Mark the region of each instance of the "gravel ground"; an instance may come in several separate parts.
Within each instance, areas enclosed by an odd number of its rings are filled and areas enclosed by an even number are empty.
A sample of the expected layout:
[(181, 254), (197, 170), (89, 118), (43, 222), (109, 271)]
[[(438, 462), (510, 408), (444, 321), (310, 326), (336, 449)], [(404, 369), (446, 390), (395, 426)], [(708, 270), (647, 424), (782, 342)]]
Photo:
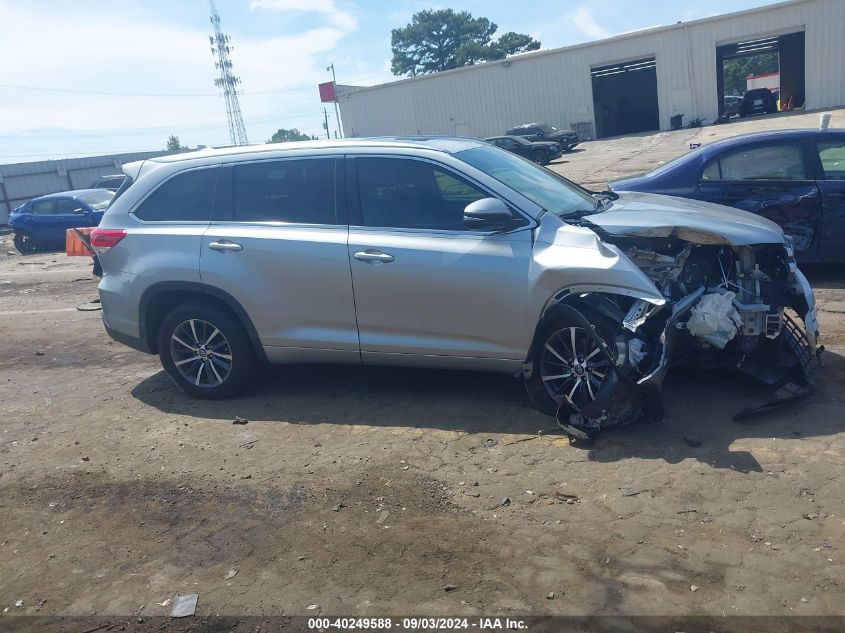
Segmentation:
[[(270, 368), (248, 396), (217, 403), (189, 400), (164, 376), (156, 359), (111, 342), (95, 313), (75, 309), (97, 295), (88, 260), (55, 254), (14, 255), (9, 234), (0, 238), (0, 420), (0, 619), (22, 614), (150, 617), (169, 613), (166, 601), (178, 593), (199, 593), (198, 615), (389, 614), (845, 615), (845, 495), (845, 428), (841, 402), (845, 377), (845, 270), (824, 268), (809, 271), (820, 303), (825, 359), (817, 392), (803, 403), (742, 424), (730, 416), (766, 393), (753, 383), (720, 373), (674, 374), (666, 384), (666, 420), (606, 433), (587, 450), (548, 430), (554, 421), (530, 408), (520, 383), (508, 377), (472, 373), (327, 366)], [(593, 186), (676, 154), (692, 141), (787, 121), (785, 117), (586, 144), (554, 168)], [(696, 448), (683, 439), (690, 433), (702, 440)], [(231, 424), (237, 415), (250, 420), (246, 425)]]

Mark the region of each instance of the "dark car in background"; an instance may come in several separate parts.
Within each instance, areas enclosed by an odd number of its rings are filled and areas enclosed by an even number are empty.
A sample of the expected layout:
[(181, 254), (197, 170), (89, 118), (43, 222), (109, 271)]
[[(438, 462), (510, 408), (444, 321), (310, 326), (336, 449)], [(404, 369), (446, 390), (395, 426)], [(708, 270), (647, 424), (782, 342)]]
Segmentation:
[(30, 254), (44, 248), (56, 248), (64, 246), (67, 229), (72, 228), (97, 226), (102, 218), (104, 212), (115, 195), (113, 191), (101, 189), (84, 189), (51, 194), (36, 198), (15, 209), (10, 215), (9, 223), (14, 232), (14, 244), (21, 254)]
[(792, 239), (797, 259), (802, 262), (845, 262), (845, 130), (783, 130), (738, 136), (702, 146), (644, 175), (609, 183), (612, 190), (655, 193), (707, 201), (756, 213), (780, 225)]
[(767, 88), (758, 88), (749, 90), (743, 95), (738, 112), (739, 116), (742, 117), (758, 114), (774, 113), (778, 111), (777, 104), (777, 99), (772, 91)]
[(539, 141), (554, 142), (560, 145), (561, 149), (566, 152), (570, 151), (580, 143), (577, 133), (570, 129), (566, 130), (558, 129), (547, 123), (542, 123), (538, 122), (518, 126), (508, 129), (504, 134), (508, 136), (519, 136), (531, 141)]
[(93, 181), (89, 187), (89, 189), (105, 189), (113, 191), (117, 191), (125, 182), (126, 178), (125, 174), (115, 174), (113, 175), (105, 175)]
[(519, 136), (500, 136), (484, 138), (485, 141), (515, 154), (522, 156), (540, 165), (546, 165), (553, 160), (560, 157), (562, 153), (560, 145), (554, 142), (536, 141), (531, 141)]

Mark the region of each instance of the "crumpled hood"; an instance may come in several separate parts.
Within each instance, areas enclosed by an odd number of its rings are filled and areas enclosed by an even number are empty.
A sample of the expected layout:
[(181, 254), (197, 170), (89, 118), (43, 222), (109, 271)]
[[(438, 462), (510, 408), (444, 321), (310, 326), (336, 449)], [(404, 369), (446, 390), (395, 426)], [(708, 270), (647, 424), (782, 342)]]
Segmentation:
[(740, 245), (763, 244), (783, 244), (783, 230), (776, 224), (758, 215), (721, 205), (683, 198), (653, 194), (630, 192), (619, 192), (619, 196), (606, 211), (586, 216), (586, 220), (600, 227), (609, 233), (620, 236), (663, 237), (675, 237), (700, 244), (727, 244)]

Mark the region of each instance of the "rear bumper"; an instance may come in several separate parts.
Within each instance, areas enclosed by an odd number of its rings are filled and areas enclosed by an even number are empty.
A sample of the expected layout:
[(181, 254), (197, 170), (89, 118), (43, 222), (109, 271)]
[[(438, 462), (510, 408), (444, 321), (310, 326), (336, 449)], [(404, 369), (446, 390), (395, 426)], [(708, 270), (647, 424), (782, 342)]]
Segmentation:
[(131, 348), (144, 353), (149, 354), (153, 353), (145, 341), (141, 338), (132, 336), (109, 327), (104, 321), (104, 326), (109, 336), (116, 341)]
[(133, 289), (133, 283), (136, 279), (135, 274), (119, 272), (105, 274), (101, 278), (98, 288), (102, 310), (101, 314), (104, 327), (111, 338), (131, 348), (147, 353), (153, 353), (149, 346), (142, 336), (139, 320), (139, 305), (140, 301)]

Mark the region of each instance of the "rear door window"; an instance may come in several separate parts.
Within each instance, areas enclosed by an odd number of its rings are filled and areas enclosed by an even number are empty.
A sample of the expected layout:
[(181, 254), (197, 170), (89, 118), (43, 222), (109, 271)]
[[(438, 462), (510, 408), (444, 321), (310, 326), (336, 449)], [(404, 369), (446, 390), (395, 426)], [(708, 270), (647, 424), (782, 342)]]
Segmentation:
[(133, 213), (141, 220), (152, 222), (162, 221), (175, 222), (210, 222), (215, 189), (219, 168), (211, 167), (191, 170), (179, 173), (166, 181), (150, 194)]
[[(728, 181), (755, 180), (806, 180), (807, 176), (801, 151), (798, 143), (786, 142), (788, 143), (775, 143), (745, 148), (724, 154), (718, 158), (718, 162), (721, 180)], [(713, 173), (711, 164), (702, 176), (705, 179), (712, 179)]]
[(48, 200), (38, 201), (31, 204), (31, 212), (37, 215), (54, 215), (55, 213), (56, 205), (55, 200)]
[(265, 161), (234, 166), (232, 184), (234, 220), (244, 222), (274, 222), (333, 225), (338, 223), (337, 217), (335, 187), (336, 160), (332, 158), (314, 158)]
[(845, 140), (818, 142), (816, 145), (820, 158), (823, 171), (823, 178), (826, 180), (845, 180)]

